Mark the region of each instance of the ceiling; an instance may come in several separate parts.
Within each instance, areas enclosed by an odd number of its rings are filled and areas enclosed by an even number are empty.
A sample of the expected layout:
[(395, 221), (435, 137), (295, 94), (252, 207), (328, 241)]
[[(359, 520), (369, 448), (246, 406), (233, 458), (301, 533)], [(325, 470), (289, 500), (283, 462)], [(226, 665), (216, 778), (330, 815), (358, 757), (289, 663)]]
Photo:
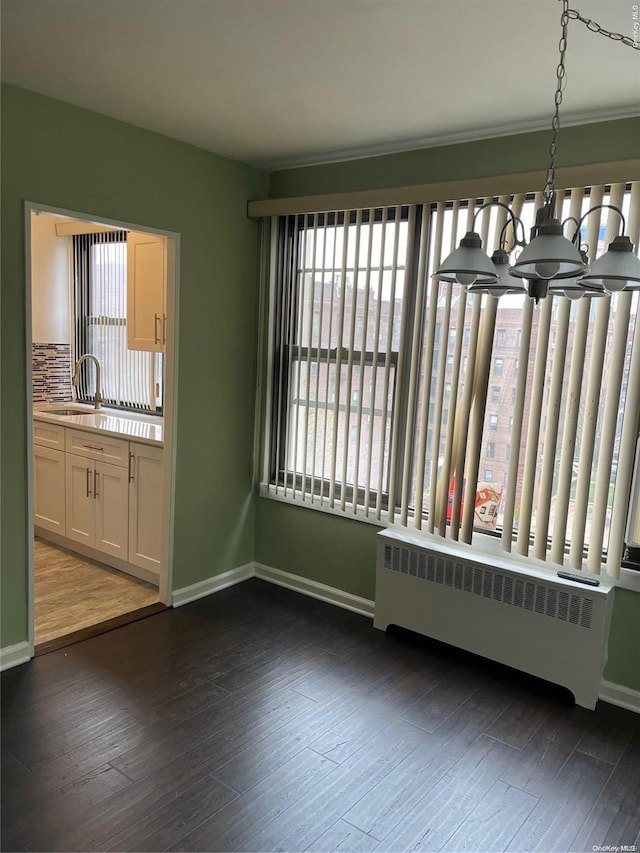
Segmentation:
[[(2, 0), (2, 77), (6, 81), (263, 168), (322, 162), (549, 127), (555, 87), (561, 7), (558, 0)], [(588, 30), (581, 22), (570, 21), (566, 87), (561, 116), (565, 125), (640, 114), (640, 64), (638, 52)], [(632, 35), (633, 27), (631, 0), (575, 0), (580, 12), (608, 29)]]

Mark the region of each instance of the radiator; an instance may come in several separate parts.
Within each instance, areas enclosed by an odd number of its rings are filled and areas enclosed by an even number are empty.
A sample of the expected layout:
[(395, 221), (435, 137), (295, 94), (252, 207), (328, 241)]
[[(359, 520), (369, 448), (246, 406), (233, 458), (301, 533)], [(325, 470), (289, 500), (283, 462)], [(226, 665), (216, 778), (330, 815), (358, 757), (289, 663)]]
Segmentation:
[(483, 556), (469, 546), (434, 545), (419, 537), (393, 531), (381, 531), (378, 535), (374, 626), (385, 631), (390, 624), (406, 628), (566, 687), (573, 693), (577, 704), (590, 709), (595, 708), (606, 657), (608, 628), (614, 590), (609, 582), (602, 580), (599, 587), (579, 585), (544, 572), (514, 565), (498, 557)]

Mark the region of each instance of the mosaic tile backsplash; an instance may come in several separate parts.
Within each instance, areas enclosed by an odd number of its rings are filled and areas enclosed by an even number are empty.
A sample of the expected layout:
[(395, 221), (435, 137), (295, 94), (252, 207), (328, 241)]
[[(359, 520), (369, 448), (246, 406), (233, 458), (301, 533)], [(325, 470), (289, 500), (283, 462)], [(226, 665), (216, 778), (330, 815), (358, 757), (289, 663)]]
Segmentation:
[(69, 344), (46, 343), (32, 343), (33, 402), (67, 402), (73, 400), (71, 377), (71, 348)]

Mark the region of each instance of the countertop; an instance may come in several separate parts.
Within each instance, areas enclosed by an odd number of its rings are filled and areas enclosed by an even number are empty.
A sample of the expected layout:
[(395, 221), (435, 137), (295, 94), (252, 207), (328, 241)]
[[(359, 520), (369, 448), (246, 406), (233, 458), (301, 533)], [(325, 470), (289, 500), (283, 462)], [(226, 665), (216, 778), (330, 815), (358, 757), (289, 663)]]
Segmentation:
[[(63, 426), (112, 436), (156, 446), (163, 446), (164, 421), (162, 417), (131, 412), (105, 407), (97, 411), (92, 406), (72, 402), (68, 403), (44, 404), (34, 404), (33, 419)], [(70, 409), (79, 410), (75, 415), (56, 415), (56, 410)]]

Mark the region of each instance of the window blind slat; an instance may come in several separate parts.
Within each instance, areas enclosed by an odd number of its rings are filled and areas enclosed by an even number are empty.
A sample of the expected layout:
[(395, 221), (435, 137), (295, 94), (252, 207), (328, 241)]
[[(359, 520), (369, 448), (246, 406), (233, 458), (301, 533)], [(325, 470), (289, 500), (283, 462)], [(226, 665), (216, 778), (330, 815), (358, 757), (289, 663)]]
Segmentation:
[(372, 484), (375, 413), (378, 389), (377, 384), (378, 371), (376, 367), (378, 363), (382, 305), (382, 280), (384, 265), (388, 219), (388, 209), (384, 207), (382, 215), (382, 224), (380, 241), (379, 268), (376, 296), (376, 308), (373, 341), (373, 366), (371, 380), (370, 402), (371, 414), (369, 421), (369, 426), (367, 456), (367, 474), (365, 488), (365, 515), (369, 517), (371, 502), (371, 491), (375, 493), (375, 506), (378, 506), (377, 483), (377, 477), (374, 490), (370, 489)]
[[(354, 468), (354, 489), (359, 489), (360, 479), (360, 464), (363, 435), (366, 435), (366, 425), (363, 426), (363, 412), (365, 388), (365, 354), (369, 348), (368, 323), (369, 319), (371, 284), (371, 268), (373, 248), (375, 211), (372, 207), (368, 212), (368, 219), (369, 225), (368, 232), (365, 275), (364, 280), (364, 295), (362, 333), (359, 362), (358, 393), (358, 411)], [(354, 499), (352, 503), (352, 511), (356, 515), (358, 507), (358, 501)], [(374, 400), (370, 404), (370, 413), (369, 418), (373, 419), (374, 409)]]
[[(415, 502), (414, 525), (418, 530), (422, 529), (425, 485), (426, 485), (425, 474), (430, 473), (427, 469), (426, 462), (429, 414), (431, 404), (430, 389), (430, 379), (433, 367), (435, 335), (437, 322), (437, 306), (439, 290), (439, 283), (437, 279), (430, 277), (435, 267), (427, 264), (427, 276), (424, 289), (429, 293), (424, 306), (423, 329), (426, 325), (425, 343), (421, 353), (423, 364), (423, 379), (422, 398), (420, 407), (416, 458), (417, 456), (415, 483)], [(432, 256), (439, 264), (442, 254), (442, 247), (444, 223), (444, 203), (439, 202), (435, 212), (435, 230)]]
[[(351, 434), (352, 388), (357, 307), (359, 258), (362, 220), (362, 210), (357, 210), (354, 240), (354, 278), (352, 286), (351, 315), (349, 327), (348, 350), (346, 381), (344, 437), (341, 480), (342, 484), (341, 499), (341, 510), (345, 511), (346, 497), (347, 470), (349, 454), (349, 446)], [(361, 404), (358, 403), (356, 420), (360, 419)], [(353, 488), (357, 491), (357, 481), (354, 481)], [(355, 446), (353, 451), (357, 456), (358, 450)], [(346, 292), (346, 280), (343, 285)]]
[(427, 252), (429, 240), (430, 220), (428, 205), (422, 205), (420, 212), (420, 223), (421, 231), (419, 239), (419, 254), (416, 289), (416, 301), (413, 320), (412, 343), (408, 394), (409, 406), (405, 427), (401, 501), (400, 514), (400, 521), (403, 526), (408, 526), (408, 517), (411, 486), (411, 473), (413, 458), (410, 448), (412, 448), (416, 427), (418, 386), (419, 382), (420, 358), (420, 333), (425, 304), (427, 285), (426, 277), (427, 269)]
[[(596, 442), (602, 391), (603, 366), (605, 363), (610, 319), (611, 299), (598, 299), (595, 311), (595, 321), (591, 338), (591, 348), (583, 425), (580, 444), (580, 463), (578, 472), (569, 558), (571, 567), (575, 569), (581, 569), (583, 564), (583, 554), (587, 537), (587, 518), (590, 509), (593, 467), (597, 459)], [(609, 219), (605, 242), (609, 242), (617, 232), (618, 224)], [(589, 260), (594, 260), (598, 248), (596, 243), (589, 246)], [(598, 211), (590, 216), (600, 224), (602, 211)]]
[[(377, 496), (376, 497), (376, 518), (380, 520), (382, 511), (383, 489), (385, 466), (385, 455), (384, 451), (387, 428), (387, 421), (389, 414), (389, 389), (391, 365), (391, 357), (395, 312), (395, 302), (397, 279), (401, 207), (395, 207), (395, 225), (393, 237), (393, 253), (390, 294), (389, 301), (389, 313), (386, 352), (384, 371), (384, 390), (382, 404), (381, 437), (381, 452), (379, 464)], [(382, 291), (379, 299), (382, 301)]]
[[(400, 445), (402, 421), (398, 413), (391, 412), (391, 423), (388, 502), (388, 513), (389, 521), (393, 523), (395, 519), (397, 484), (397, 470), (400, 465), (398, 458)], [(397, 362), (394, 373), (394, 397), (397, 392), (397, 383), (398, 377), (403, 377), (406, 357), (407, 339), (412, 326), (409, 312), (406, 307), (411, 301), (407, 296), (404, 286), (403, 287)], [(410, 268), (414, 249), (414, 240), (416, 224), (416, 206), (411, 205), (408, 212), (408, 232), (403, 266), (405, 274), (403, 285), (406, 285), (407, 277), (407, 272)], [(410, 414), (405, 411), (404, 415), (409, 420)], [(394, 301), (394, 315), (395, 313), (395, 299)]]
[[(453, 290), (453, 286), (450, 282), (440, 283), (444, 289), (445, 295), (441, 323), (440, 349), (437, 367), (436, 386), (436, 394), (433, 423), (433, 434), (431, 468), (429, 486), (429, 509), (427, 529), (431, 534), (440, 524), (440, 518), (442, 514), (446, 514), (446, 506), (441, 506), (439, 487), (439, 460), (441, 440), (443, 405), (446, 374), (447, 355)], [(451, 228), (448, 252), (455, 250), (458, 240), (458, 219), (460, 203), (456, 201), (453, 205), (451, 219)], [(436, 301), (430, 308), (437, 315), (440, 302), (439, 292)], [(426, 384), (424, 393), (430, 393), (430, 386)], [(424, 378), (428, 384), (428, 375)]]

